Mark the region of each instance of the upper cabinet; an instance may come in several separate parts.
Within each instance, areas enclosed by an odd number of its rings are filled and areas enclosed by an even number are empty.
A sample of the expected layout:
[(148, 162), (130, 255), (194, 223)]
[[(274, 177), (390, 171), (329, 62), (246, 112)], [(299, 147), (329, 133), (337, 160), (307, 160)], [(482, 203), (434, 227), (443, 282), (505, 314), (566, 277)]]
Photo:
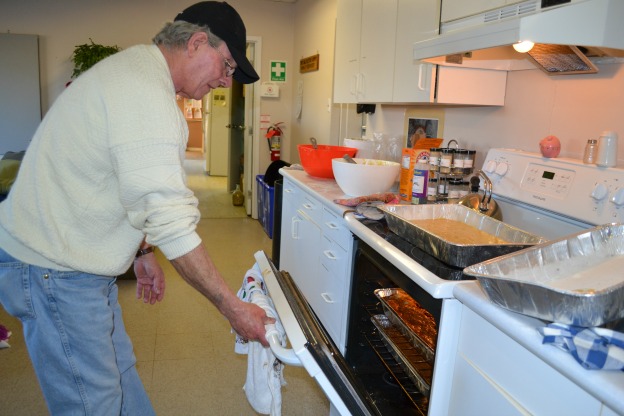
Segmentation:
[(334, 83), (334, 103), (399, 103), (403, 104), (424, 103), (467, 105), (504, 105), (506, 73), (502, 71), (439, 67), (413, 58), (413, 46), (414, 42), (437, 36), (440, 24), (440, 0), (338, 0), (336, 36)]
[(441, 21), (446, 22), (470, 16), (509, 5), (519, 3), (526, 0), (472, 0), (468, 1), (464, 0), (443, 0), (442, 5)]
[(397, 10), (397, 0), (339, 0), (337, 12), (334, 83), (334, 101), (341, 103), (363, 103), (388, 102), (392, 100)]

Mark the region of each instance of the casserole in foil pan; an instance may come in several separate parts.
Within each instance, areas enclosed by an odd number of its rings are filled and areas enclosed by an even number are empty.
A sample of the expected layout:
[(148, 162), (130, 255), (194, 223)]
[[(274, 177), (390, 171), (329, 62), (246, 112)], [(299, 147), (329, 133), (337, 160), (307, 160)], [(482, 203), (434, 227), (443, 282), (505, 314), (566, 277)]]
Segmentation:
[(464, 273), (476, 278), (487, 295), (495, 304), (507, 309), (544, 320), (585, 327), (599, 326), (624, 317), (624, 224), (605, 224), (549, 242), (465, 268)]
[[(542, 237), (529, 233), (482, 214), (462, 205), (456, 204), (427, 204), (425, 205), (383, 205), (377, 208), (383, 211), (390, 230), (419, 248), (446, 263), (456, 267), (464, 267), (496, 257), (517, 251), (547, 241)], [(449, 240), (449, 233), (445, 236), (438, 232), (426, 229), (419, 225), (424, 220), (447, 220), (456, 221), (472, 228), (475, 235), (482, 232), (491, 237), (489, 242), (485, 239), (475, 239), (474, 242), (462, 243)], [(464, 238), (467, 242), (471, 240)]]

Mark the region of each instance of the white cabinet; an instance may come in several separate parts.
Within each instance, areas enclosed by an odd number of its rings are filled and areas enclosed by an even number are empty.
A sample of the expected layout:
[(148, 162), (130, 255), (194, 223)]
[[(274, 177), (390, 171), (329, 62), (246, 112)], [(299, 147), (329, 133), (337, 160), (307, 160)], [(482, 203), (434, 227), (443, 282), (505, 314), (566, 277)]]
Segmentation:
[(338, 0), (334, 79), (334, 103), (427, 103), (465, 105), (504, 105), (507, 72), (467, 68), (443, 67), (413, 59), (413, 43), (436, 36), (440, 23), (440, 0)]
[(303, 191), (294, 181), (285, 177), (283, 186), (281, 246), (280, 251), (280, 268), (286, 271), (290, 274), (334, 342), (343, 353), (345, 352), (347, 314), (349, 301), (354, 240), (342, 217), (336, 214), (325, 206), (332, 202), (326, 202)]
[(334, 102), (341, 103), (364, 103), (391, 102), (392, 98), (397, 10), (397, 0), (338, 0), (335, 51), (334, 86)]
[(444, 0), (442, 3), (442, 8), (441, 21), (446, 22), (470, 16), (509, 5), (520, 3), (526, 0), (472, 0), (468, 1), (464, 0)]
[[(440, 338), (444, 338), (445, 344), (436, 354), (436, 373), (434, 377), (434, 389), (430, 410), (435, 409), (434, 414), (523, 415), (557, 415), (602, 416), (614, 413), (596, 398), (468, 307), (454, 300), (444, 302), (455, 302), (456, 306), (443, 308)], [(451, 374), (438, 374), (439, 367), (443, 365), (452, 367)], [(445, 382), (451, 385), (436, 392), (435, 382)]]

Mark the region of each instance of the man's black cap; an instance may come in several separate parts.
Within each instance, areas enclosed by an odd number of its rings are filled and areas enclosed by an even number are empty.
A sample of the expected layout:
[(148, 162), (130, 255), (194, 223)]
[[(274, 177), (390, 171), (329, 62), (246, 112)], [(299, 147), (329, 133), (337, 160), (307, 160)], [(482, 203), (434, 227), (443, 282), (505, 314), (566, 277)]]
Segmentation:
[(226, 2), (208, 1), (203, 1), (195, 4), (187, 8), (176, 16), (175, 21), (184, 21), (195, 24), (208, 26), (213, 33), (225, 42), (237, 66), (233, 76), (238, 82), (245, 84), (250, 84), (256, 81), (260, 78), (246, 56), (246, 28), (240, 16), (235, 9)]

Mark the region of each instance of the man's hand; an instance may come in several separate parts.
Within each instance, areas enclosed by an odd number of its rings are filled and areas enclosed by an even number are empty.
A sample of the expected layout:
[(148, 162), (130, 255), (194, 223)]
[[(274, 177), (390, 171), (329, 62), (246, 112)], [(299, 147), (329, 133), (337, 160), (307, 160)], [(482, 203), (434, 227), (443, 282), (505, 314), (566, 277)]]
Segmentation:
[(233, 312), (226, 315), (232, 327), (238, 335), (248, 340), (260, 342), (265, 348), (269, 346), (268, 342), (265, 337), (266, 330), (265, 325), (275, 323), (275, 319), (267, 316), (265, 311), (256, 304), (240, 301), (236, 308)]
[(164, 273), (157, 261), (153, 252), (134, 259), (134, 270), (137, 281), (137, 288), (136, 295), (137, 299), (143, 298), (144, 303), (148, 303), (152, 304), (163, 299), (165, 290), (165, 278)]

